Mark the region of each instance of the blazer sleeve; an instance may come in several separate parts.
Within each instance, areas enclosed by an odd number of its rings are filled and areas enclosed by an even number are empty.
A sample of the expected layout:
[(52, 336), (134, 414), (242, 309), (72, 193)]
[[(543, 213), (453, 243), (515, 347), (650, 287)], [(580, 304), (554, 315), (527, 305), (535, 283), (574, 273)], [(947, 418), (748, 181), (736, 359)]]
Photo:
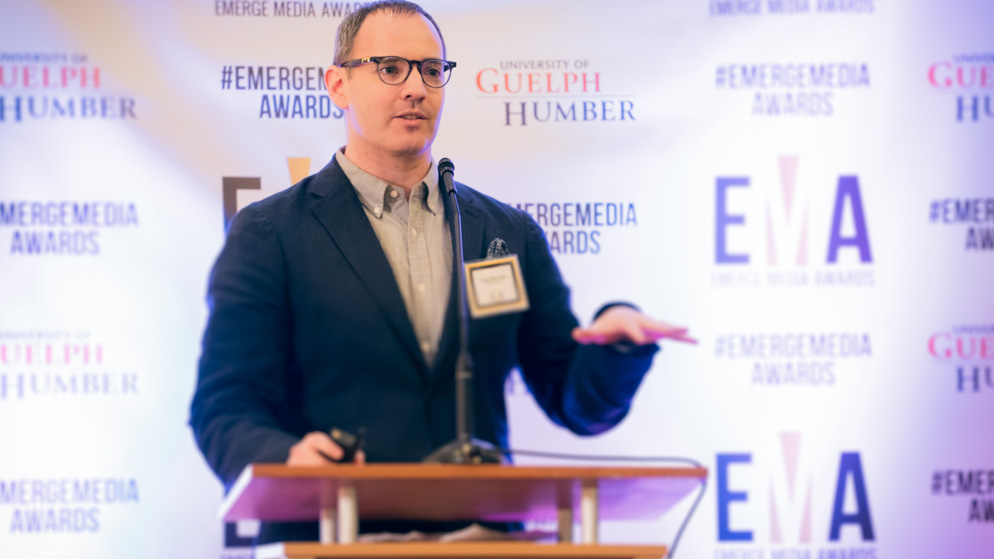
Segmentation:
[(300, 439), (280, 429), (278, 418), (286, 404), (291, 332), (283, 253), (275, 228), (255, 206), (249, 206), (237, 214), (233, 220), (224, 246), (210, 276), (207, 299), (210, 313), (203, 339), (197, 386), (191, 406), (190, 422), (196, 441), (207, 461), (226, 487), (230, 487), (247, 464), (255, 462), (284, 462), (289, 454), (289, 448)]
[(525, 215), (527, 233), (525, 262), (522, 267), (529, 295), (530, 309), (524, 313), (518, 335), (519, 360), (523, 378), (538, 403), (553, 421), (580, 435), (598, 434), (611, 428), (625, 418), (633, 398), (658, 349), (656, 345), (638, 347), (626, 353), (610, 346), (580, 345), (572, 339), (571, 333), (577, 322), (569, 307), (569, 290), (564, 284), (542, 231), (530, 216)]

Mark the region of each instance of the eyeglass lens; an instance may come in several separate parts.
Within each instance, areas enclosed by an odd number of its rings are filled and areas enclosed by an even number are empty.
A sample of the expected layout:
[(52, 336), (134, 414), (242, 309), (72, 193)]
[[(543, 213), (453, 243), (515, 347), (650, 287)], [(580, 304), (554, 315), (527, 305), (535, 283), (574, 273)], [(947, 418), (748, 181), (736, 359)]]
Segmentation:
[[(411, 70), (410, 62), (405, 59), (397, 57), (385, 57), (378, 63), (377, 72), (384, 83), (391, 85), (396, 85), (406, 80)], [(419, 71), (426, 85), (433, 87), (442, 87), (448, 81), (450, 70), (447, 64), (440, 60), (427, 60), (419, 63)]]

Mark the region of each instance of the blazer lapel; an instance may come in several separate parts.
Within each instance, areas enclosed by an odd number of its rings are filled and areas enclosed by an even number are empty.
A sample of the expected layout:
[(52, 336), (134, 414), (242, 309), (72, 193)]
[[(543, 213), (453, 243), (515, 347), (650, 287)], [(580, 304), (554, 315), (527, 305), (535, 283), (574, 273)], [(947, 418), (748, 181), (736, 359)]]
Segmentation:
[(485, 221), (481, 216), (479, 208), (459, 190), (457, 196), (462, 214), (463, 253), (465, 262), (477, 260), (485, 257), (484, 244)]
[(312, 186), (310, 204), (312, 212), (326, 230), (353, 270), (382, 311), (410, 355), (419, 365), (418, 370), (426, 379), (426, 366), (391, 267), (360, 203), (354, 189), (342, 170), (333, 159), (315, 178)]

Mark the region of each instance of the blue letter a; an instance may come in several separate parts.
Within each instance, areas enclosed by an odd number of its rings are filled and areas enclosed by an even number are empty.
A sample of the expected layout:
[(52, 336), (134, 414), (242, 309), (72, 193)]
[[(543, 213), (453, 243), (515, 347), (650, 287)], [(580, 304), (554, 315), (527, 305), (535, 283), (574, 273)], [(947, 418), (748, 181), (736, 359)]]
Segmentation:
[[(836, 263), (839, 248), (843, 246), (855, 246), (859, 251), (861, 263), (868, 263), (872, 262), (869, 240), (857, 176), (840, 176), (838, 184), (830, 234), (827, 263)], [(854, 236), (843, 238), (841, 234), (841, 228), (843, 205), (845, 198), (848, 198), (851, 206), (855, 230)]]
[[(831, 521), (829, 541), (838, 541), (840, 536), (840, 529), (843, 524), (856, 524), (860, 526), (863, 541), (874, 541), (874, 535), (863, 472), (859, 453), (843, 453), (841, 457)], [(853, 487), (855, 494), (857, 509), (854, 513), (848, 514), (843, 511), (846, 483), (846, 479), (850, 475), (853, 480)]]

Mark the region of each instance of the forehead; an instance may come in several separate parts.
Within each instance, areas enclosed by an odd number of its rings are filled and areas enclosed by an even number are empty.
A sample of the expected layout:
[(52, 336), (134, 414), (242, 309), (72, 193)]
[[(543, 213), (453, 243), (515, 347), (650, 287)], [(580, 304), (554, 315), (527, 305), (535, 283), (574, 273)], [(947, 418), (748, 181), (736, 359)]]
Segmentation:
[(442, 57), (442, 45), (440, 37), (432, 24), (421, 14), (396, 14), (386, 11), (379, 11), (367, 16), (356, 35), (352, 55), (356, 58), (375, 56), (394, 55), (412, 59), (437, 58)]

